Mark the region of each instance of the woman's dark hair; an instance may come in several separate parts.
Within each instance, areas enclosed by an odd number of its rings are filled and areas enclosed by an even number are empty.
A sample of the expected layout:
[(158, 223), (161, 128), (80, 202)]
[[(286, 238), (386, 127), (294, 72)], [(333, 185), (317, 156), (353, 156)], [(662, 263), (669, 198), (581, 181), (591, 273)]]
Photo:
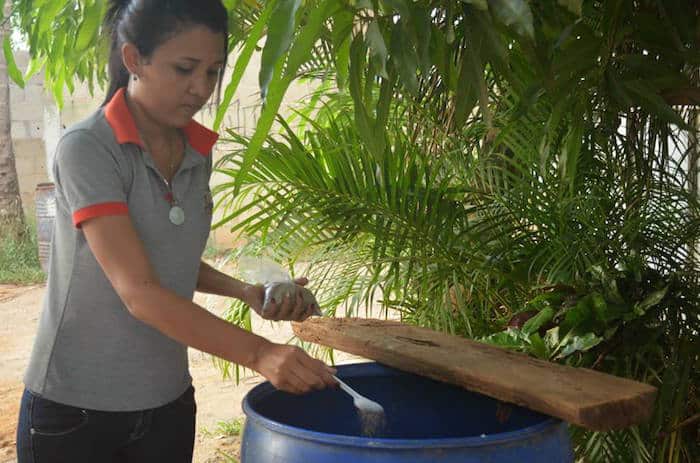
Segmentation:
[(157, 47), (185, 28), (194, 25), (202, 25), (217, 33), (222, 33), (224, 37), (224, 64), (219, 80), (219, 90), (228, 54), (228, 14), (220, 0), (111, 0), (109, 9), (105, 18), (105, 27), (111, 34), (111, 47), (108, 68), (110, 81), (108, 91), (103, 106), (110, 101), (119, 88), (127, 86), (129, 79), (129, 73), (123, 63), (121, 51), (122, 45), (127, 42), (134, 44), (142, 56), (149, 57)]

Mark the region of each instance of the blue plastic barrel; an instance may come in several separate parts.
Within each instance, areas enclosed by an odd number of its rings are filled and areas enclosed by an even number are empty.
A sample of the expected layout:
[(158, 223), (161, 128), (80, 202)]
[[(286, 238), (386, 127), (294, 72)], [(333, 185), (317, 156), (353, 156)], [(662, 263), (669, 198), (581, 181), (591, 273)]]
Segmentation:
[(386, 413), (386, 425), (373, 436), (363, 435), (360, 419), (349, 396), (340, 390), (331, 389), (298, 396), (278, 391), (268, 382), (257, 386), (244, 397), (243, 408), (247, 418), (242, 438), (241, 463), (366, 463), (428, 463), (445, 462), (476, 463), (573, 463), (573, 456), (566, 424), (557, 419), (509, 404), (510, 412), (505, 420), (502, 412), (497, 415), (499, 401), (454, 386), (396, 370), (374, 363), (339, 366), (337, 375), (363, 395), (382, 404)]

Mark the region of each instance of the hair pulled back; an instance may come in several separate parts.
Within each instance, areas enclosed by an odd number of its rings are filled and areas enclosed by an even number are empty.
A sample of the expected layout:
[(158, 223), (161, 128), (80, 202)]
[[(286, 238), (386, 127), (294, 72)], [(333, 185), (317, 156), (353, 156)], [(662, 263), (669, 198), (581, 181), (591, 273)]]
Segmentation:
[[(224, 69), (228, 50), (228, 14), (220, 0), (111, 0), (105, 19), (105, 25), (111, 36), (111, 47), (108, 65), (109, 85), (104, 104), (110, 101), (119, 88), (127, 86), (129, 79), (129, 73), (122, 60), (121, 48), (124, 43), (133, 43), (143, 57), (149, 57), (157, 47), (187, 27), (198, 25), (206, 26), (215, 33), (222, 33), (224, 37)], [(220, 88), (223, 71), (218, 79)]]

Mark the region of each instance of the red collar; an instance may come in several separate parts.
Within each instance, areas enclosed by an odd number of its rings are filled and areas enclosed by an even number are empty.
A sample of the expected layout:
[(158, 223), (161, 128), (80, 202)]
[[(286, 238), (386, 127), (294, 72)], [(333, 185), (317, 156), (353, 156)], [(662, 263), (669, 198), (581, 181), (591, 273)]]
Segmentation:
[[(144, 148), (144, 145), (140, 137), (133, 118), (126, 103), (125, 92), (125, 88), (120, 88), (104, 108), (104, 115), (114, 132), (116, 139), (119, 144), (130, 143), (136, 144)], [(203, 126), (192, 119), (189, 124), (182, 129), (190, 145), (198, 152), (204, 156), (208, 156), (217, 140), (219, 135)]]

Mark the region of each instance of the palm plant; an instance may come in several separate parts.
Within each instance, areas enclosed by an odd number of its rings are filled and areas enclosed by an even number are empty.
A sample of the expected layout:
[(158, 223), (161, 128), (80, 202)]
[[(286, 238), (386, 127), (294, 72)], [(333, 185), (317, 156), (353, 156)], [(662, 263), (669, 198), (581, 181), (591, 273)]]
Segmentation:
[[(647, 4), (634, 11), (621, 11), (622, 1), (596, 8), (559, 35), (544, 70), (531, 66), (539, 51), (513, 41), (505, 73), (497, 62), (483, 68), (483, 82), (471, 90), (470, 106), (450, 92), (438, 69), (418, 80), (420, 97), (410, 97), (397, 71), (368, 89), (370, 77), (351, 67), (350, 96), (325, 92), (327, 107), (308, 120), (302, 134), (283, 124), (281, 135), (269, 138), (252, 165), (244, 164), (251, 140), (231, 134), (234, 148), (220, 169), (233, 179), (221, 189), (231, 195), (239, 182), (245, 206), (221, 199), (231, 212), (220, 225), (235, 223), (233, 230), (260, 239), (284, 261), (309, 261), (312, 276), (336, 273), (342, 278), (316, 280), (316, 289), (325, 296), (329, 313), (345, 302), (352, 310), (375, 303), (399, 311), (405, 321), (496, 343), (546, 358), (626, 376), (661, 386), (655, 418), (646, 425), (614, 433), (573, 432), (578, 455), (585, 461), (694, 461), (700, 455), (697, 442), (699, 328), (698, 273), (696, 254), (698, 205), (695, 184), (693, 111), (671, 109), (671, 88), (680, 88), (692, 81), (691, 51), (677, 49), (662, 66), (654, 70), (668, 43), (649, 41), (647, 23), (655, 10)], [(362, 51), (355, 41), (350, 55), (361, 63)], [(536, 17), (555, 22), (558, 18), (543, 10)]]

